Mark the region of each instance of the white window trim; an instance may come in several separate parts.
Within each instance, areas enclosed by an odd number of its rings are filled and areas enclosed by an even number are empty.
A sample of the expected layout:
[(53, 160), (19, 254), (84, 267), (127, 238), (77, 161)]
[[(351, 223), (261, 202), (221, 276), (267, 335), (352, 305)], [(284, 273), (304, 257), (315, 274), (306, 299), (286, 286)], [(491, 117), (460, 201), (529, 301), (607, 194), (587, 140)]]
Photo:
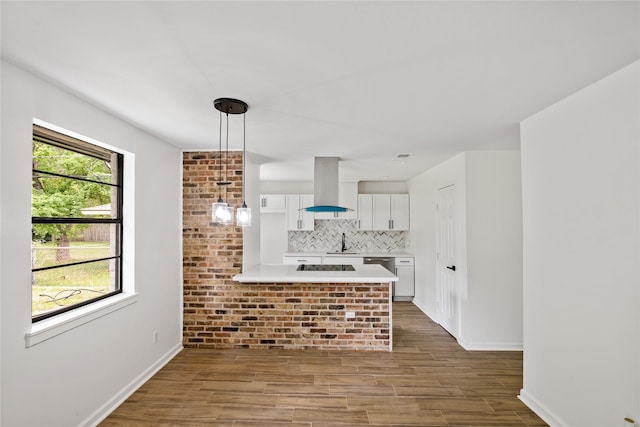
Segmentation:
[(104, 316), (124, 308), (137, 302), (138, 293), (131, 294), (119, 294), (50, 318), (42, 320), (32, 325), (25, 335), (25, 347), (27, 348), (35, 345)]
[(124, 155), (124, 169), (125, 179), (129, 182), (123, 190), (124, 205), (123, 210), (123, 218), (127, 218), (123, 225), (123, 235), (126, 236), (122, 249), (123, 264), (122, 269), (122, 293), (97, 301), (31, 324), (30, 328), (25, 332), (25, 347), (28, 348), (43, 342), (102, 317), (136, 303), (138, 299), (138, 294), (135, 290), (134, 267), (133, 255), (135, 251), (135, 199), (133, 180), (135, 175), (135, 154), (76, 133), (39, 119), (34, 118), (33, 123), (110, 150)]

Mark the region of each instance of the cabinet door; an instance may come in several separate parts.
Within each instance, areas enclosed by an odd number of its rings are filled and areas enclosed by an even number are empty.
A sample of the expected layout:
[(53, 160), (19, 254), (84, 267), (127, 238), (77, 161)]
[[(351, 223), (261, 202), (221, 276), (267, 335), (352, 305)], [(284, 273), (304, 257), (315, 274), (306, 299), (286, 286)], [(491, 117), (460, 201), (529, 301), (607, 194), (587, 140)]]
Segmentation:
[(300, 227), (300, 215), (299, 211), (300, 207), (300, 196), (297, 194), (286, 194), (286, 221), (288, 230), (298, 230)]
[(284, 194), (265, 194), (260, 196), (260, 213), (284, 213), (286, 210), (286, 198)]
[(338, 256), (323, 256), (322, 260), (322, 264), (329, 265), (363, 265), (363, 257)]
[[(314, 230), (314, 219), (315, 217), (313, 212), (309, 212), (302, 210), (299, 211), (300, 217), (300, 226), (299, 230), (305, 230), (310, 231)], [(314, 202), (314, 198), (313, 194), (305, 194), (300, 196), (299, 208), (304, 208), (313, 206)]]
[(287, 229), (290, 230), (305, 230), (309, 231), (314, 229), (314, 213), (301, 210), (303, 208), (313, 206), (313, 195), (306, 194), (302, 195), (296, 194), (287, 194), (286, 199)]
[(391, 199), (389, 194), (373, 194), (373, 230), (389, 230), (391, 227)]
[(358, 194), (358, 228), (360, 230), (373, 230), (373, 219), (372, 194)]
[(347, 208), (352, 210), (345, 212), (320, 212), (315, 214), (315, 219), (358, 219), (358, 204), (357, 183), (355, 182), (339, 183), (339, 189), (338, 206)]
[(404, 231), (409, 230), (409, 214), (410, 210), (409, 205), (409, 194), (391, 194), (390, 196), (391, 210), (391, 229), (393, 230)]
[(398, 280), (395, 284), (395, 291), (394, 298), (401, 297), (414, 297), (414, 266), (402, 266), (402, 265), (395, 268)]
[(316, 256), (290, 256), (286, 255), (288, 256), (283, 256), (283, 264), (288, 265), (313, 264), (321, 264), (322, 260), (322, 257)]
[(352, 210), (350, 211), (338, 213), (337, 217), (340, 219), (358, 219), (358, 186), (357, 182), (348, 182), (346, 183), (341, 183), (339, 193), (339, 206), (347, 208)]

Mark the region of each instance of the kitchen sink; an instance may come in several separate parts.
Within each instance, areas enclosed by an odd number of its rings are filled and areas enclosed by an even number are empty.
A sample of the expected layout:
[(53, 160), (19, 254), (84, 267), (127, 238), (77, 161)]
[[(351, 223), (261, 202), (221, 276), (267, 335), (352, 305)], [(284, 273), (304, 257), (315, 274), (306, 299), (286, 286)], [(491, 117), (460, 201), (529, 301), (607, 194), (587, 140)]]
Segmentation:
[(328, 254), (335, 254), (342, 255), (340, 254), (349, 255), (355, 255), (359, 253), (355, 252), (342, 252), (338, 251), (336, 252), (325, 252)]

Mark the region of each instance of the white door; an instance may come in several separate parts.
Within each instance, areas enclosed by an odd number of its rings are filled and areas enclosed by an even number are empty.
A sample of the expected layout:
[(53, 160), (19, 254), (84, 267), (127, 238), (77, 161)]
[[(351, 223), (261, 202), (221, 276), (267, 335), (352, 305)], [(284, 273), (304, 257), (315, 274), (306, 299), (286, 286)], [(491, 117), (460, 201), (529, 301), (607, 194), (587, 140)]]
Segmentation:
[(437, 284), (436, 290), (438, 321), (447, 331), (457, 338), (458, 334), (458, 324), (459, 304), (456, 267), (455, 228), (455, 186), (453, 185), (438, 190), (436, 213), (437, 222), (436, 233), (436, 246), (437, 256), (436, 260)]

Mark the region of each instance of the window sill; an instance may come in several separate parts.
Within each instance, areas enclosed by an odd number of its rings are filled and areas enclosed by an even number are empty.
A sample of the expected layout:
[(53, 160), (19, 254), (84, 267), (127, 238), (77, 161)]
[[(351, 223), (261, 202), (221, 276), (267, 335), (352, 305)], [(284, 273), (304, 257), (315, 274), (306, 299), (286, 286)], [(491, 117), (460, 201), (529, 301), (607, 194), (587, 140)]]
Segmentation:
[(121, 294), (106, 299), (51, 318), (43, 320), (32, 325), (29, 331), (25, 335), (25, 347), (30, 347), (45, 341), (89, 322), (133, 304), (137, 301), (137, 293), (131, 294)]

